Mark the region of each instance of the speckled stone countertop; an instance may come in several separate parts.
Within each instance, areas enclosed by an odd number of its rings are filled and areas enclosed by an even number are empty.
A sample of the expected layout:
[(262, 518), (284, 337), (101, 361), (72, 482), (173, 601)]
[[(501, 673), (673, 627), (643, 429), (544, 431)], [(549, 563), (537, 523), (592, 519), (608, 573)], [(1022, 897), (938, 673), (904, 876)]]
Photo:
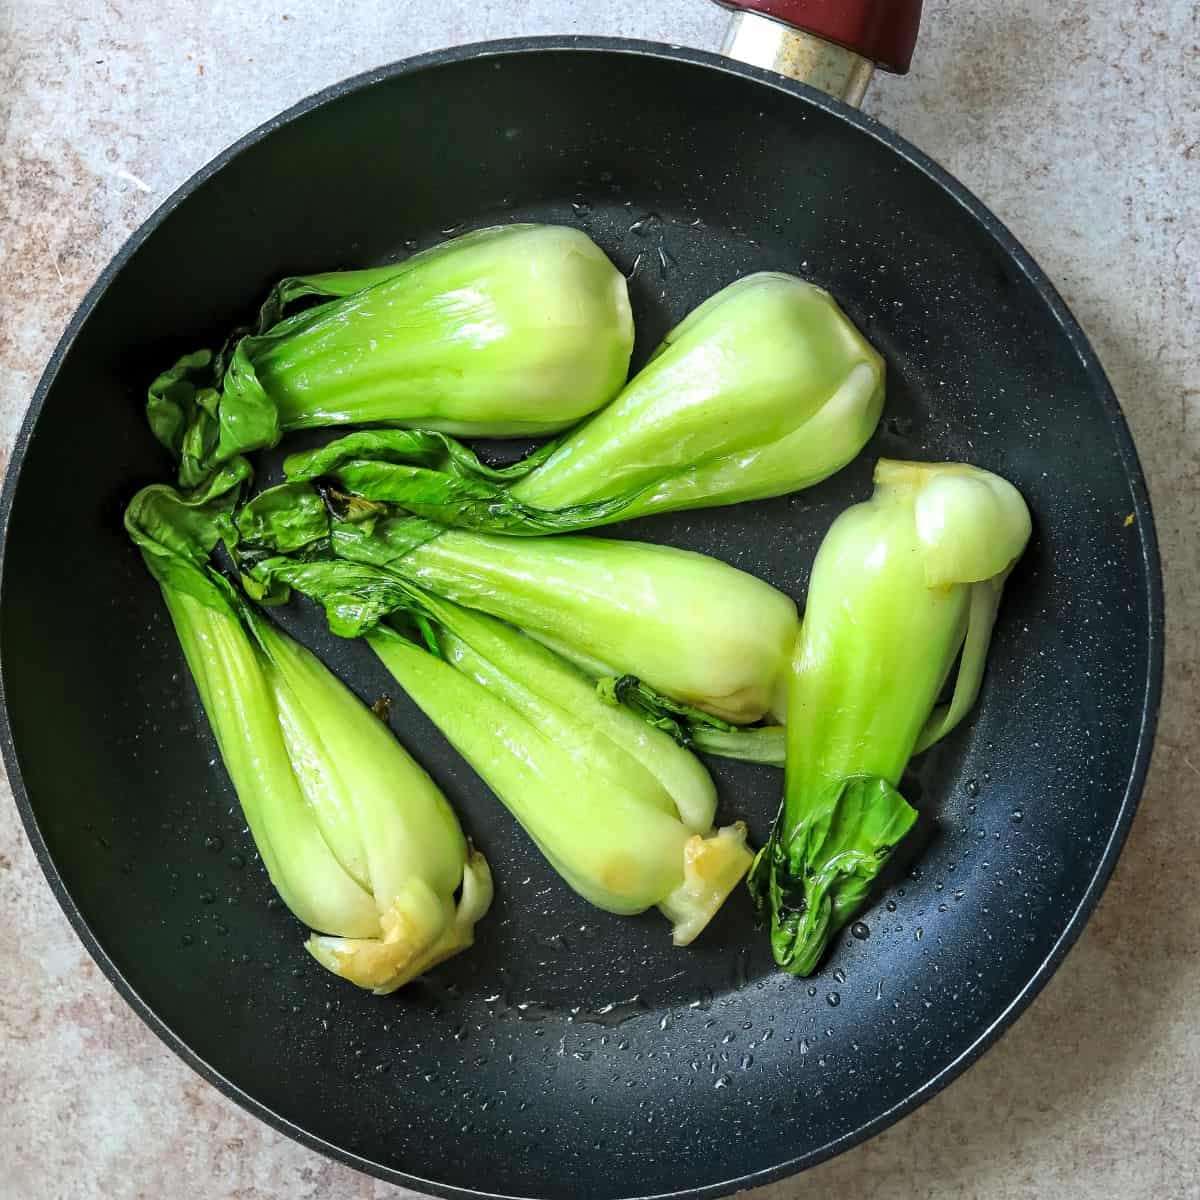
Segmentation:
[[(1151, 483), (1166, 569), (1169, 652), (1160, 734), (1146, 797), (1112, 884), (1079, 945), (1026, 1017), (962, 1079), (890, 1132), (803, 1177), (754, 1193), (761, 1200), (816, 1194), (945, 1198), (1119, 1197), (1123, 1200), (1200, 1196), (1200, 1024), (1200, 749), (1195, 740), (1200, 694), (1200, 116), (1200, 9), (1190, 0), (930, 0), (913, 74), (878, 81), (866, 106), (957, 174), (998, 212), (1056, 281), (1092, 338), (1123, 402)], [(355, 72), (440, 45), (525, 33), (609, 33), (717, 48), (726, 16), (702, 0), (520, 0), (484, 4), (455, 0), (185, 4), (184, 0), (8, 0), (0, 6), (0, 254), (6, 293), (0, 312), (0, 469), (52, 346), (88, 286), (126, 237), (179, 183), (232, 140), (306, 94)], [(329, 1162), (259, 1124), (194, 1075), (142, 1025), (88, 959), (43, 880), (5, 790), (0, 815), (0, 1197), (24, 1200), (400, 1198), (409, 1194)]]

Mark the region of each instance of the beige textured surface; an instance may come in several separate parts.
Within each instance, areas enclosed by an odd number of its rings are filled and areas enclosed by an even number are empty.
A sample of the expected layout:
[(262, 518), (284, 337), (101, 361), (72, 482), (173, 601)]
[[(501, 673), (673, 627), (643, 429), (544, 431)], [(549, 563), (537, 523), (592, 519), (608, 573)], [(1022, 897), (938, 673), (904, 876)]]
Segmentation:
[[(944, 1198), (1120, 1197), (1129, 1200), (1200, 1196), (1200, 1029), (1195, 1016), (1200, 984), (1200, 748), (1196, 748), (1200, 473), (1200, 15), (1191, 0), (931, 0), (914, 75), (879, 84), (867, 106), (940, 160), (994, 206), (1060, 285), (1092, 338), (1122, 397), (1150, 478), (1166, 563), (1170, 650), (1160, 737), (1146, 799), (1112, 886), (1079, 946), (1025, 1019), (963, 1079), (893, 1131), (806, 1176), (760, 1192), (760, 1200), (815, 1194)], [(0, 250), (6, 293), (0, 312), (0, 468), (53, 342), (99, 268), (170, 190), (229, 141), (299, 97), (344, 75), (436, 45), (525, 32), (607, 32), (716, 47), (725, 18), (701, 0), (528, 0), (524, 2), (288, 0), (283, 8), (232, 0), (199, 5), (177, 0), (5, 0), (0, 6)], [(138, 1021), (89, 962), (50, 894), (5, 796), (0, 817), (0, 1197), (127, 1200), (185, 1195), (200, 1200), (306, 1200), (313, 1197), (397, 1198), (407, 1194), (331, 1164), (256, 1123), (191, 1074)]]

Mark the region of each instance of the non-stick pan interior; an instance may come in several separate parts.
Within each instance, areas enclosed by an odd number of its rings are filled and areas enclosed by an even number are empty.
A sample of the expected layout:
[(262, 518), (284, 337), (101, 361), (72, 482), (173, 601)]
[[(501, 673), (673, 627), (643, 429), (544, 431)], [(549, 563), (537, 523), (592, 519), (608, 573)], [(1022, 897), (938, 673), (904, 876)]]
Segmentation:
[[(1131, 449), (1101, 377), (1069, 322), (980, 215), (876, 131), (798, 91), (719, 68), (705, 56), (566, 46), (444, 56), (351, 87), (258, 138), (178, 201), (112, 276), (49, 381), (10, 496), (0, 629), (14, 781), (75, 916), (145, 1010), (245, 1100), (361, 1165), (423, 1187), (578, 1199), (688, 1192), (808, 1163), (909, 1100), (974, 1049), (1040, 971), (1107, 868), (1144, 760), (1143, 710), (1154, 701), (1157, 569)], [(875, 456), (967, 459), (1014, 479), (1035, 513), (1035, 540), (1009, 585), (977, 718), (917, 764), (905, 790), (924, 815), (919, 842), (853, 937), (847, 934), (813, 981), (780, 977), (739, 893), (693, 949), (675, 950), (660, 916), (622, 919), (596, 912), (567, 890), (439, 733), (400, 695), (391, 710), (395, 731), (444, 787), (496, 872), (499, 896), (475, 949), (390, 999), (371, 998), (328, 976), (301, 952), (302, 929), (272, 898), (153, 585), (121, 533), (121, 508), (137, 486), (170, 473), (141, 416), (146, 382), (176, 355), (219, 337), (284, 273), (379, 262), (466, 228), (519, 219), (562, 221), (588, 230), (630, 276), (642, 359), (668, 326), (721, 285), (758, 268), (798, 272), (829, 288), (888, 360), (887, 417), (866, 454), (833, 481), (791, 499), (645, 521), (619, 531), (705, 551), (761, 575), (801, 600), (815, 547), (837, 511), (866, 495)], [(363, 646), (332, 639), (311, 612), (296, 608), (285, 620), (368, 701), (397, 690)], [(725, 809), (764, 836), (781, 795), (778, 771), (717, 764)]]

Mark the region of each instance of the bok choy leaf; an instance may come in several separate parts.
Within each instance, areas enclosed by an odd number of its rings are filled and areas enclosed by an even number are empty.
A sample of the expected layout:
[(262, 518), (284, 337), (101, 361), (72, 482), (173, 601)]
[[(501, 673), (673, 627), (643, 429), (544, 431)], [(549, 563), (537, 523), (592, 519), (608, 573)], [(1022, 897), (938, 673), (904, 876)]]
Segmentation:
[[(660, 694), (733, 724), (751, 723), (782, 705), (787, 665), (799, 623), (794, 602), (769, 584), (707, 556), (662, 545), (579, 536), (518, 539), (441, 528), (421, 519), (372, 515), (357, 520), (324, 521), (314, 507), (307, 522), (308, 548), (296, 558), (273, 556), (257, 561), (249, 573), (259, 586), (290, 585), (330, 607), (329, 594), (337, 597), (333, 619), (339, 633), (355, 637), (381, 618), (396, 595), (388, 581), (411, 582), (441, 597), (486, 612), (524, 630), (595, 677), (635, 675)], [(284, 506), (282, 519), (269, 493), (262, 493), (238, 518), (245, 535), (244, 554), (297, 540), (299, 502)], [(347, 570), (352, 563), (375, 567), (375, 573)]]
[(313, 931), (305, 946), (327, 969), (377, 993), (390, 992), (472, 943), (474, 925), (489, 907), (493, 885), (485, 858), (469, 847), (444, 796), (377, 717), (314, 657), (250, 606), (206, 561), (216, 544), (230, 535), (233, 489), (226, 480), (214, 486), (215, 495), (182, 496), (161, 485), (142, 490), (126, 510), (126, 526), (162, 593), (225, 765), (272, 883), (295, 916)]
[[(515, 224), (468, 233), (388, 267), (294, 277), (282, 281), (264, 304), (255, 328), (236, 338), (218, 355), (204, 350), (184, 357), (150, 386), (147, 410), (153, 432), (180, 459), (180, 484), (193, 487), (239, 454), (274, 445), (287, 431), (348, 424), (413, 425), (465, 435), (532, 436), (563, 429), (607, 403), (624, 384), (634, 339), (625, 279), (586, 234), (563, 226)], [(314, 307), (293, 309), (303, 298), (320, 300)]]
[[(839, 516), (825, 537), (815, 560), (804, 617), (792, 664), (787, 711), (787, 754), (784, 800), (770, 838), (758, 855), (748, 883), (761, 919), (768, 922), (775, 961), (792, 974), (807, 975), (816, 968), (831, 938), (861, 907), (871, 883), (917, 818), (896, 788), (910, 756), (952, 730), (973, 705), (979, 691), (994, 619), (1005, 579), (1027, 544), (1031, 529), (1029, 513), (1017, 489), (999, 476), (961, 463), (925, 464), (881, 460), (876, 467), (874, 497)], [(958, 670), (949, 704), (936, 703), (958, 660)]]
[(688, 945), (708, 923), (751, 864), (744, 824), (713, 828), (717, 794), (705, 769), (692, 755), (626, 709), (604, 703), (586, 676), (533, 640), (491, 617), (412, 591), (413, 603), (425, 618), (422, 635), (411, 639), (384, 625), (368, 633), (368, 641), (392, 674), (515, 816), (562, 878), (589, 902), (611, 913), (632, 914), (657, 906), (672, 923), (674, 944)]
[(708, 300), (671, 332), (647, 365), (606, 408), (553, 444), (540, 460), (502, 480), (460, 449), (439, 461), (411, 439), (387, 430), (350, 436), (316, 450), (291, 456), (284, 467), (290, 480), (325, 479), (338, 488), (370, 500), (388, 502), (439, 523), (477, 531), (529, 536), (586, 529), (656, 512), (721, 505), (780, 495), (811, 486), (842, 468), (861, 450), (878, 423), (884, 396), (884, 362), (826, 292), (788, 274), (759, 274), (742, 279)]

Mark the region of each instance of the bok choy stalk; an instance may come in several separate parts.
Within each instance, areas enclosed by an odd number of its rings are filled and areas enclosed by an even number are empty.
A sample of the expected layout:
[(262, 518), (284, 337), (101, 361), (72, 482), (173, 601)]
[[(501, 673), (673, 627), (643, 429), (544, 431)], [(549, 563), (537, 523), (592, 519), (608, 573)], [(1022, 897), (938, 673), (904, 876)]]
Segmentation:
[[(454, 530), (420, 545), (391, 566), (404, 576), (439, 595), (507, 620), (595, 676), (633, 674), (661, 693), (735, 724), (750, 723), (783, 706), (780, 690), (799, 622), (793, 600), (767, 583), (711, 557), (663, 545), (577, 536), (526, 540)], [(339, 553), (351, 554), (351, 548), (339, 542)]]
[[(516, 224), (469, 233), (387, 267), (293, 277), (278, 284), (264, 305), (255, 328), (216, 356), (205, 350), (185, 357), (151, 385), (147, 413), (156, 436), (180, 459), (180, 484), (193, 486), (238, 454), (275, 444), (284, 432), (345, 424), (417, 425), (466, 435), (525, 436), (564, 429), (608, 402), (625, 382), (634, 335), (625, 279), (585, 234), (568, 227)], [(290, 312), (297, 301), (316, 297), (324, 303)]]
[[(799, 624), (793, 601), (764, 581), (705, 555), (656, 544), (578, 536), (519, 539), (442, 528), (419, 519), (373, 514), (329, 523), (319, 498), (297, 484), (261, 492), (238, 516), (244, 545), (289, 550), (304, 547), (304, 559), (373, 565), (379, 572), (333, 574), (358, 592), (346, 599), (334, 629), (344, 636), (358, 636), (385, 614), (395, 592), (386, 581), (407, 581), (441, 597), (486, 612), (524, 630), (595, 677), (634, 675), (658, 692), (730, 723), (751, 723), (781, 704), (787, 665)], [(308, 590), (312, 576), (297, 559), (274, 557), (256, 563), (251, 578)]]
[[(1005, 579), (1025, 547), (1031, 531), (1030, 515), (1018, 490), (999, 476), (961, 463), (925, 464), (881, 460), (876, 467), (873, 498), (846, 511), (833, 523), (816, 557), (789, 686), (785, 796), (772, 835), (757, 857), (748, 882), (760, 918), (768, 922), (775, 961), (793, 975), (811, 974), (832, 937), (860, 909), (875, 878), (918, 815), (896, 789), (909, 758), (949, 732), (964, 718), (978, 696), (993, 625)], [(958, 670), (949, 704), (939, 706), (937, 700), (958, 658)]]
[(368, 641), (395, 678), (510, 810), (567, 884), (596, 907), (618, 914), (634, 914), (656, 906), (672, 922), (674, 944), (687, 946), (707, 924), (752, 863), (743, 823), (713, 829), (717, 794), (700, 761), (626, 709), (604, 704), (585, 675), (538, 643), (499, 621), (429, 596), (415, 604), (421, 615), (422, 637), (414, 641), (383, 625), (368, 633)]
[(382, 722), (306, 650), (256, 612), (204, 560), (227, 531), (227, 504), (210, 496), (182, 498), (170, 488), (155, 486), (139, 492), (127, 510), (126, 525), (162, 593), (229, 775), (271, 881), (293, 914), (313, 931), (305, 947), (324, 967), (361, 987), (386, 994), (472, 944), (474, 925), (490, 905), (493, 884), (485, 858), (469, 847), (449, 805), (429, 776), (411, 759)]
[(521, 536), (580, 530), (656, 512), (721, 505), (780, 495), (813, 485), (846, 465), (863, 447), (878, 423), (884, 396), (884, 362), (825, 291), (790, 275), (764, 272), (741, 280), (707, 300), (670, 333), (646, 366), (611, 404), (527, 463), (515, 466), (500, 480), (462, 447), (386, 431), (352, 436), (288, 459), (284, 469), (292, 480), (329, 479), (345, 492), (398, 505), (410, 512), (447, 525)]

